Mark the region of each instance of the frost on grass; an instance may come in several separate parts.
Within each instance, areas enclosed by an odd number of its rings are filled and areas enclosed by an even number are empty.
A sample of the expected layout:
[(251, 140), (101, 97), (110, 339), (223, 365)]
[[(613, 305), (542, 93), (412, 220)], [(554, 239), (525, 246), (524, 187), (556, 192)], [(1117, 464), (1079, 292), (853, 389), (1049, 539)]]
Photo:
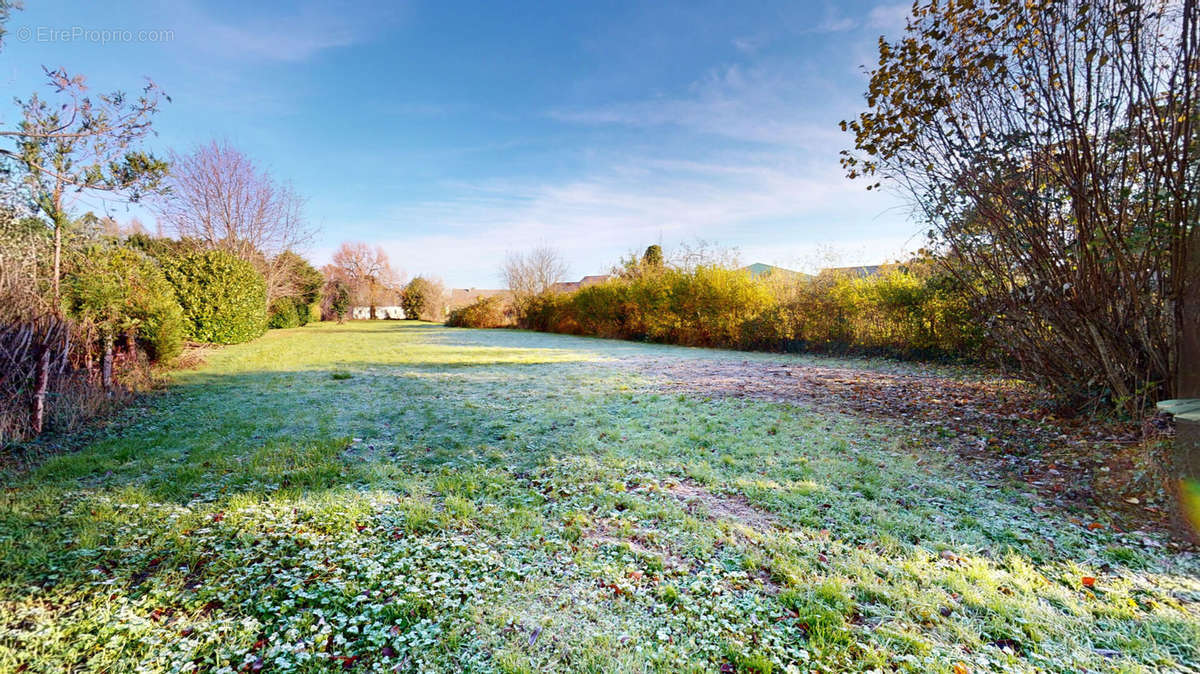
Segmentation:
[[(663, 387), (662, 373), (818, 366), (823, 362), (500, 331), (449, 330), (425, 325), (318, 325), (207, 354), (205, 366), (175, 374), (175, 385), (80, 450), (6, 476), (0, 511), (0, 671), (669, 671), (1150, 672), (1195, 670), (1200, 657), (1200, 563), (1152, 531), (1118, 530), (1116, 521), (962, 467), (913, 426), (883, 422), (868, 410), (795, 405), (795, 400)], [(840, 361), (835, 366), (876, 387), (913, 371)], [(649, 373), (642, 363), (670, 362)]]
[(698, 485), (682, 482), (671, 485), (667, 489), (668, 493), (684, 502), (689, 510), (700, 510), (710, 518), (730, 520), (763, 534), (768, 533), (777, 526), (776, 518), (751, 506), (745, 498), (739, 495), (727, 496), (719, 496)]

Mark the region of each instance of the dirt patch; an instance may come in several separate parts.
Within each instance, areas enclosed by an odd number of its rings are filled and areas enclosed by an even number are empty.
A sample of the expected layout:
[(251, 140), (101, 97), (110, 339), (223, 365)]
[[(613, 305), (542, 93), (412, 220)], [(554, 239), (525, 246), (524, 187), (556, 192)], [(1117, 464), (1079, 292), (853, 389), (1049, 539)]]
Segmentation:
[[(1162, 528), (1167, 520), (1156, 471), (1142, 447), (1145, 429), (1135, 424), (1104, 423), (1085, 418), (1070, 419), (1056, 415), (1051, 402), (1031, 385), (997, 378), (944, 376), (772, 361), (658, 358), (626, 359), (626, 363), (655, 382), (651, 390), (699, 396), (752, 399), (801, 405), (826, 412), (858, 414), (904, 430), (915, 452), (934, 450), (959, 458), (978, 478), (989, 483), (1010, 480), (1024, 482), (1049, 501), (1072, 510), (1102, 508), (1105, 514), (1116, 516), (1124, 528)], [(1152, 423), (1148, 426), (1153, 433), (1162, 431)]]
[(738, 496), (721, 496), (713, 494), (697, 484), (680, 483), (667, 488), (666, 492), (683, 502), (691, 513), (701, 509), (709, 518), (731, 520), (763, 533), (768, 532), (778, 527), (778, 522), (773, 516), (755, 508), (745, 498)]
[(662, 559), (665, 567), (670, 568), (688, 569), (689, 565), (677, 551), (646, 530), (634, 530), (632, 534), (626, 537), (620, 534), (608, 519), (600, 519), (589, 529), (584, 533), (584, 539), (597, 545), (628, 546), (634, 553), (645, 556), (657, 556)]

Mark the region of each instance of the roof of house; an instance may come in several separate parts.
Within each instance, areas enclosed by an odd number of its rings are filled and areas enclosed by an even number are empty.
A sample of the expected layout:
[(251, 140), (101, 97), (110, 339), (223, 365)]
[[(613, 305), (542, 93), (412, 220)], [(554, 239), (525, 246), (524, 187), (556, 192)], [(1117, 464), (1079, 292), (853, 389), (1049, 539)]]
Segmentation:
[(877, 275), (885, 267), (882, 265), (861, 265), (859, 266), (838, 267), (822, 269), (820, 273), (823, 274), (860, 278)]
[(450, 291), (448, 307), (452, 309), (468, 305), (483, 297), (500, 296), (507, 299), (511, 294), (508, 289), (483, 289), (473, 288), (467, 289), (455, 288)]
[(608, 281), (613, 276), (606, 274), (600, 275), (592, 275), (584, 276), (579, 282), (580, 287), (587, 287)]
[(743, 271), (747, 271), (752, 277), (756, 278), (767, 275), (798, 277), (808, 277), (809, 275), (804, 273), (776, 266), (763, 263), (754, 263), (741, 268)]
[(580, 282), (558, 282), (550, 286), (550, 290), (554, 292), (563, 293), (572, 292), (579, 289), (581, 286)]
[(571, 292), (594, 285), (600, 284), (612, 278), (611, 275), (590, 275), (582, 277), (579, 281), (563, 282), (556, 283), (551, 286), (551, 291), (563, 293)]

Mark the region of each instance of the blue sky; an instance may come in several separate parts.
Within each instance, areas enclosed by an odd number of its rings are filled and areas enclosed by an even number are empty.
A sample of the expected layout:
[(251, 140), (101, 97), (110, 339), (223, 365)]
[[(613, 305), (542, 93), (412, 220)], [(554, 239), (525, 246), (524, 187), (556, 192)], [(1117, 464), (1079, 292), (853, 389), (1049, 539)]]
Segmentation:
[[(454, 287), (495, 286), (504, 252), (549, 243), (563, 252), (573, 276), (603, 272), (623, 253), (661, 241), (666, 247), (700, 238), (741, 250), (741, 259), (809, 269), (830, 252), (846, 264), (886, 261), (920, 245), (920, 227), (899, 198), (843, 178), (836, 154), (851, 142), (836, 124), (861, 109), (865, 79), (860, 66), (872, 63), (879, 34), (895, 35), (902, 26), (908, 3), (670, 3), (236, 2), (28, 1), (26, 10), (14, 13), (0, 60), (4, 91), (21, 98), (40, 88), (42, 64), (85, 75), (93, 90), (135, 89), (150, 76), (174, 98), (157, 117), (154, 149), (184, 149), (214, 138), (230, 141), (307, 197), (307, 214), (322, 232), (307, 253), (320, 264), (343, 239), (380, 243), (405, 273), (434, 273)], [(152, 215), (93, 200), (78, 205), (153, 223)], [(74, 29), (132, 31), (135, 40), (103, 43), (93, 33), (71, 37)], [(15, 123), (15, 106), (0, 106), (0, 123)], [(137, 40), (139, 31), (162, 31), (153, 39)], [(65, 31), (65, 39), (49, 39), (51, 28)]]

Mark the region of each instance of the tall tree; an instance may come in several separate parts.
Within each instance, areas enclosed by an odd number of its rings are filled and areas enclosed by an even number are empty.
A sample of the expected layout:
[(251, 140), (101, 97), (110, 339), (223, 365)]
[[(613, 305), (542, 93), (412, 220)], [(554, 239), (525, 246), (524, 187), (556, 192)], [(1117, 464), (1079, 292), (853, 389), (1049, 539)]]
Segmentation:
[(352, 301), (358, 304), (364, 304), (370, 307), (372, 319), (376, 317), (376, 309), (380, 304), (394, 300), (402, 284), (402, 275), (392, 268), (386, 252), (379, 245), (373, 248), (362, 242), (344, 242), (332, 256), (331, 263), (324, 270), (326, 277), (342, 281), (351, 289)]
[(173, 154), (168, 196), (159, 204), (163, 218), (179, 237), (196, 239), (211, 248), (224, 250), (255, 265), (267, 282), (268, 301), (297, 293), (296, 257), (283, 253), (303, 249), (311, 240), (315, 232), (303, 213), (304, 202), (290, 185), (280, 182), (243, 153), (227, 144), (213, 141), (184, 155)]
[(66, 70), (47, 70), (48, 83), (56, 100), (53, 104), (35, 93), (26, 102), (20, 102), (23, 118), (17, 130), (0, 130), (0, 138), (13, 140), (13, 147), (0, 147), (0, 154), (19, 170), (24, 191), (34, 208), (50, 220), (54, 231), (53, 292), (55, 299), (60, 296), (60, 284), (63, 234), (70, 224), (68, 199), (74, 193), (101, 193), (135, 202), (147, 194), (159, 191), (167, 168), (166, 162), (141, 149), (142, 142), (152, 131), (151, 121), (162, 99), (170, 100), (149, 80), (135, 99), (121, 92), (88, 97), (83, 77), (68, 75)]
[(932, 226), (935, 244), (987, 319), (997, 347), (1026, 374), (1078, 406), (1106, 402), (1136, 413), (1155, 397), (1200, 396), (1199, 354), (1200, 242), (1200, 15), (1196, 1), (944, 0), (915, 4), (902, 39), (879, 42), (879, 65), (871, 71), (866, 112), (842, 125), (855, 135), (856, 151), (844, 153), (848, 175), (881, 178), (908, 194)]

